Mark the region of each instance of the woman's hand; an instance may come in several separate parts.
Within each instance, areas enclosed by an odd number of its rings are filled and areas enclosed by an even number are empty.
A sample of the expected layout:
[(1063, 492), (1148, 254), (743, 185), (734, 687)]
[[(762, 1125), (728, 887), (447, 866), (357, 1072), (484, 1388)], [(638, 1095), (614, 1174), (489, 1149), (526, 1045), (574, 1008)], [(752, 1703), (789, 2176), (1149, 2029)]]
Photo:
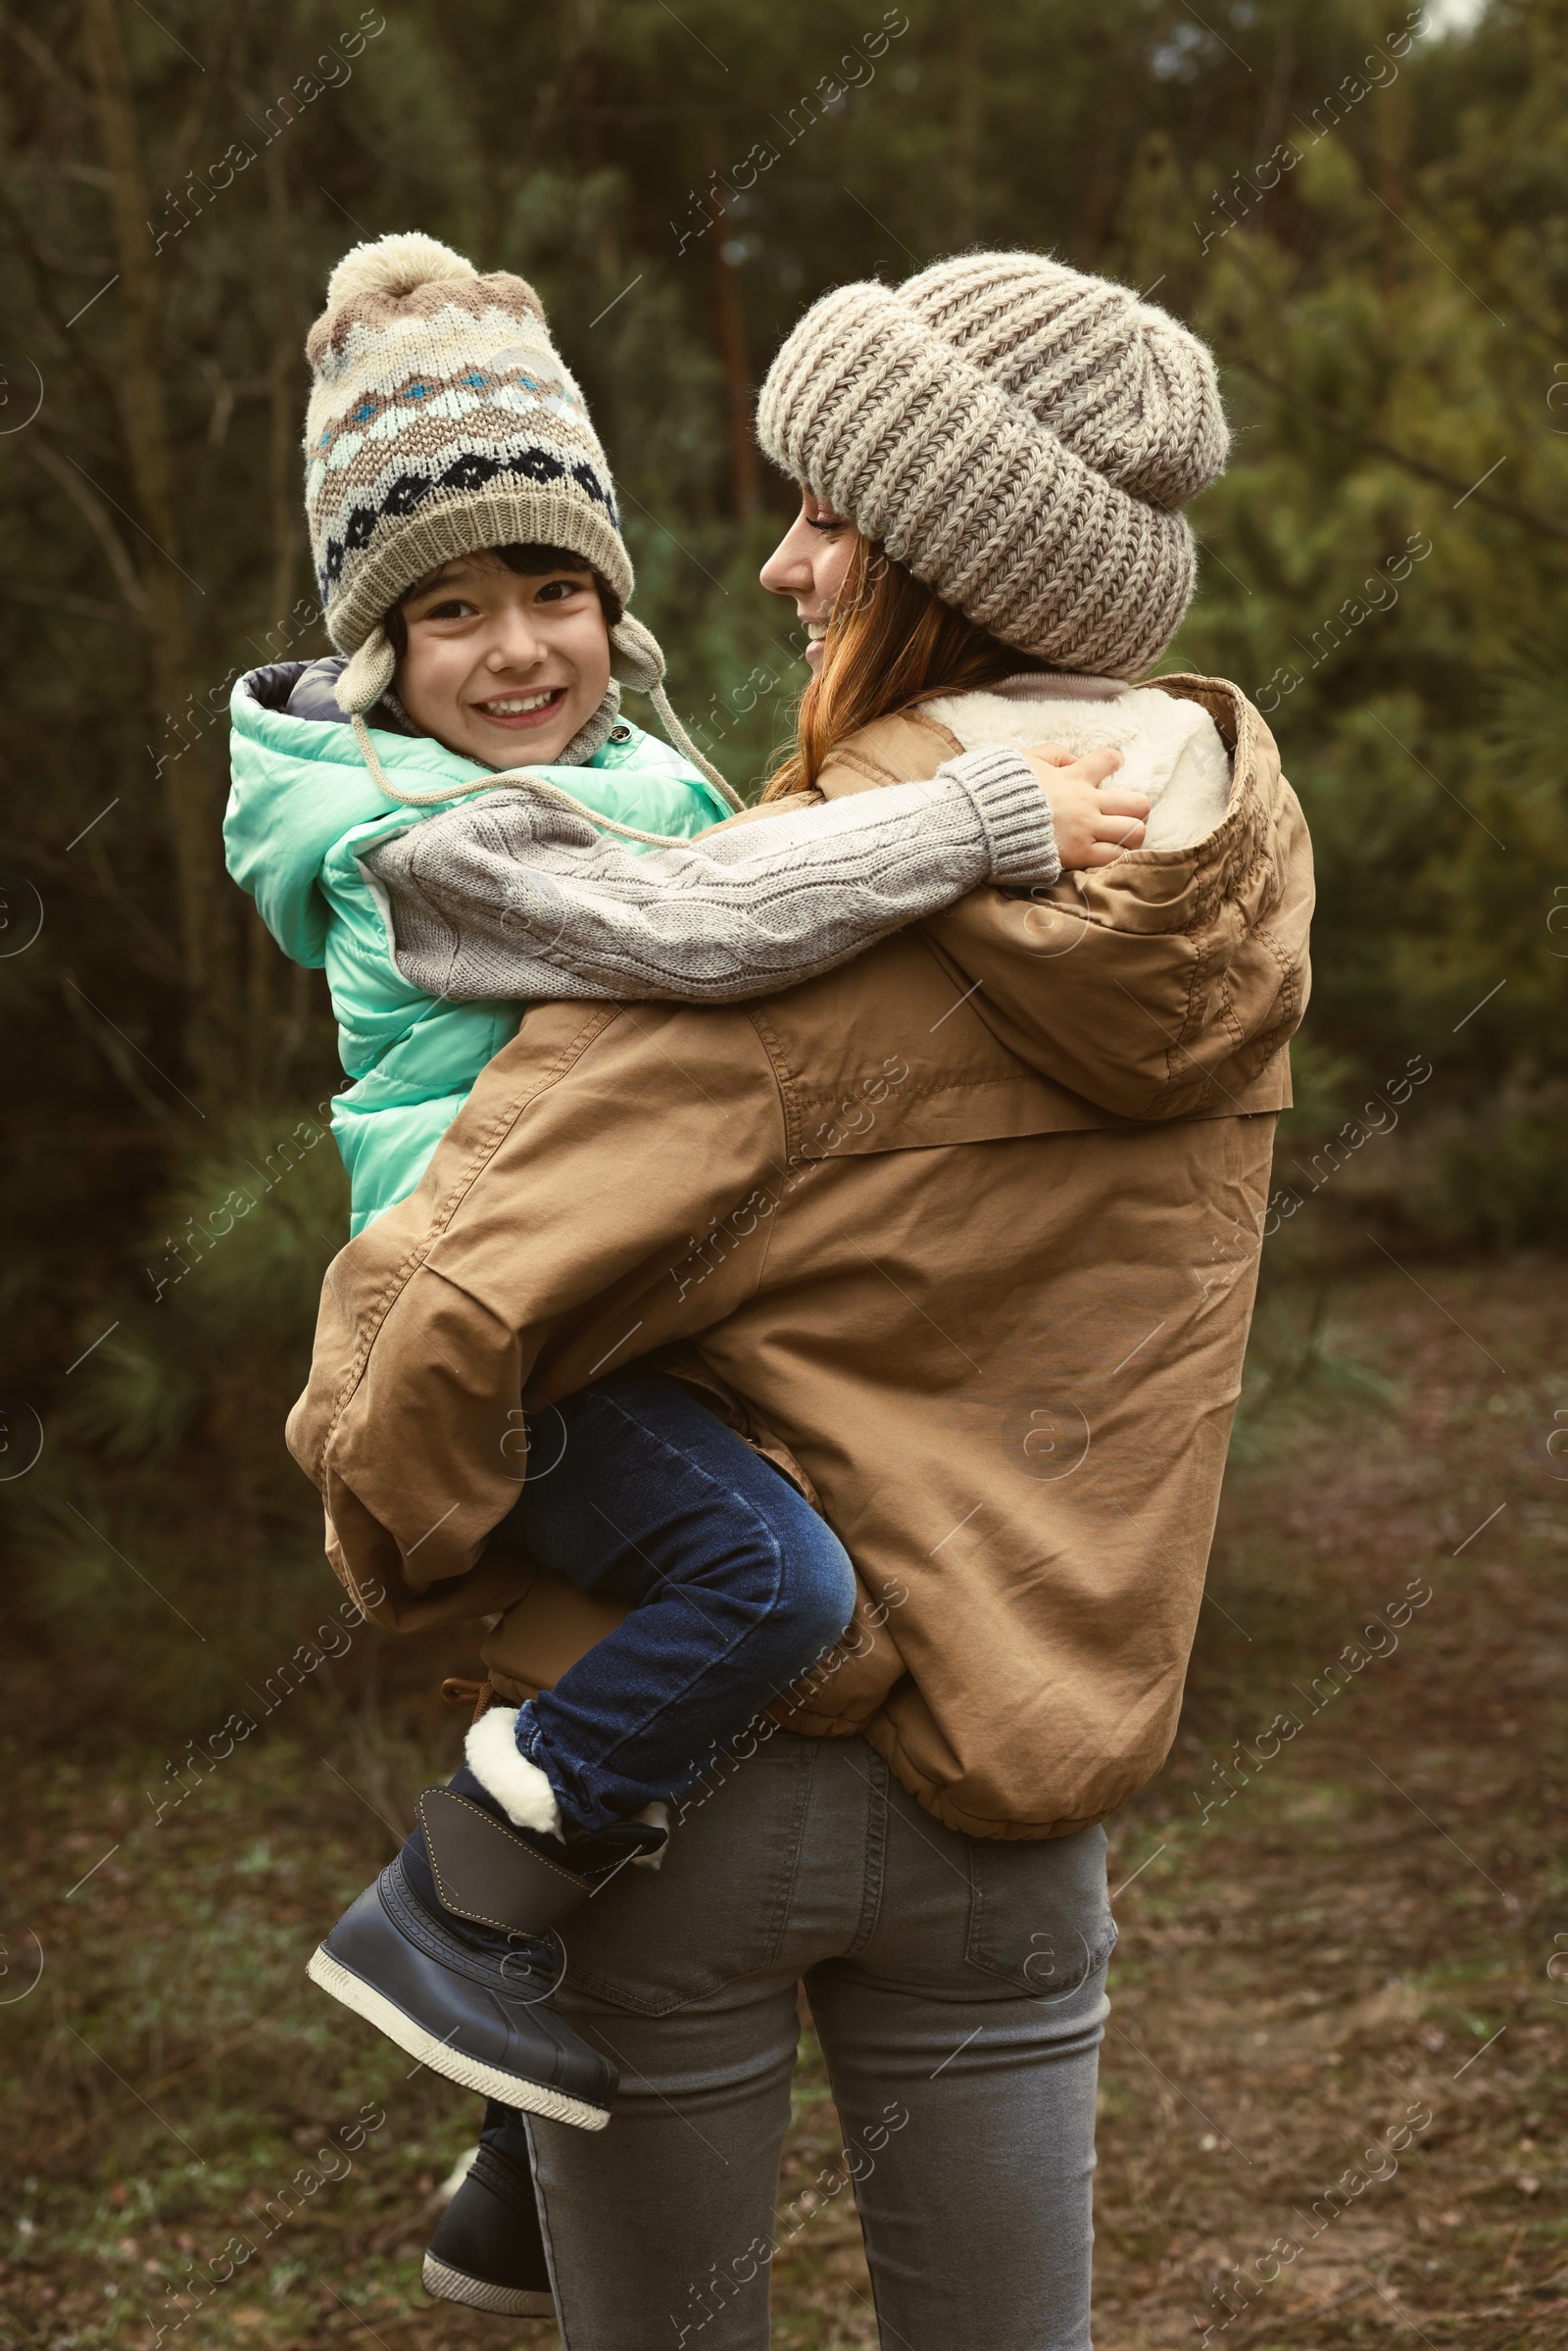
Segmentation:
[(1059, 745), (1047, 744), (1028, 747), (1021, 753), (1034, 771), (1052, 807), (1057, 852), (1063, 871), (1111, 864), (1122, 853), (1141, 847), (1151, 804), (1146, 794), (1110, 780), (1122, 763), (1122, 753), (1108, 747), (1093, 751), (1076, 759)]

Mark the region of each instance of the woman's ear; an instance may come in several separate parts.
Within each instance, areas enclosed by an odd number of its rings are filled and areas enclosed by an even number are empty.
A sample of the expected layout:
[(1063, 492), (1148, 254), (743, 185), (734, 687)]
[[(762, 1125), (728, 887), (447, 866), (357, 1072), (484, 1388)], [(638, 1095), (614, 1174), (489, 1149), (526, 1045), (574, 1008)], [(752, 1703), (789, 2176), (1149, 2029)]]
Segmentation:
[(335, 693), (340, 708), (349, 717), (372, 708), (392, 685), (396, 668), (396, 657), (383, 625), (378, 623), (354, 654), (336, 683)]

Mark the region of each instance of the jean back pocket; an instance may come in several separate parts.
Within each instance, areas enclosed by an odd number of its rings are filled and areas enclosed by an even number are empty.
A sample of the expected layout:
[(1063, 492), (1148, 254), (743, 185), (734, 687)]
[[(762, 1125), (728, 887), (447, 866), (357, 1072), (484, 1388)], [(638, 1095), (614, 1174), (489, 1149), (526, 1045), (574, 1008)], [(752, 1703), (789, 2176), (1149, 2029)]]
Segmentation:
[(970, 1888), (967, 1958), (973, 1966), (1045, 1999), (1074, 1990), (1107, 1955), (1116, 1940), (1108, 1895), (1104, 1830), (1097, 1825), (1066, 1837), (1038, 1840), (967, 1839)]

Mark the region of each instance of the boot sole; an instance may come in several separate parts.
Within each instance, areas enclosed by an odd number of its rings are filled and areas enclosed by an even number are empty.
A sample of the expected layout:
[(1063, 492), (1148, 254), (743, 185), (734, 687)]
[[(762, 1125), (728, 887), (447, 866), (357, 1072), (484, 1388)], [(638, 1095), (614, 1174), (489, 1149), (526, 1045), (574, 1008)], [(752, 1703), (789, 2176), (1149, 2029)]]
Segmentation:
[(322, 1944), (313, 1954), (307, 1966), (308, 1976), (318, 1986), (376, 2028), (402, 2049), (445, 2079), (491, 2099), (542, 2118), (591, 2131), (603, 2130), (611, 2119), (608, 2110), (469, 2057), (437, 2038), (378, 1990), (344, 1966)]
[(473, 2278), (442, 2262), (429, 2252), (425, 2253), (420, 2279), (425, 2294), (434, 2300), (457, 2303), (494, 2314), (545, 2318), (555, 2318), (554, 2297), (547, 2291), (532, 2291), (504, 2287)]

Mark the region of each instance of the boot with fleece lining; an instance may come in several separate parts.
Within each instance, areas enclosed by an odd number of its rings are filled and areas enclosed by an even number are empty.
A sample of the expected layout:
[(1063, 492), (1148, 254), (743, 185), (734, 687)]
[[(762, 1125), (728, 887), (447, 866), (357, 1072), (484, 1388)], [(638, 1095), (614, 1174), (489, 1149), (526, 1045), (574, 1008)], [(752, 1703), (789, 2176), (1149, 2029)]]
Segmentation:
[(565, 1966), (555, 1931), (627, 1861), (664, 1837), (658, 1830), (636, 1827), (561, 1858), (562, 1847), (509, 1825), (480, 1785), (463, 1770), (452, 1787), (422, 1789), (416, 1804), (418, 1827), (401, 1853), (341, 1918), (308, 1963), (312, 1980), (442, 2077), (519, 2111), (596, 2131), (605, 2125), (616, 2083), (615, 2070), (562, 2020), (552, 1998)]

